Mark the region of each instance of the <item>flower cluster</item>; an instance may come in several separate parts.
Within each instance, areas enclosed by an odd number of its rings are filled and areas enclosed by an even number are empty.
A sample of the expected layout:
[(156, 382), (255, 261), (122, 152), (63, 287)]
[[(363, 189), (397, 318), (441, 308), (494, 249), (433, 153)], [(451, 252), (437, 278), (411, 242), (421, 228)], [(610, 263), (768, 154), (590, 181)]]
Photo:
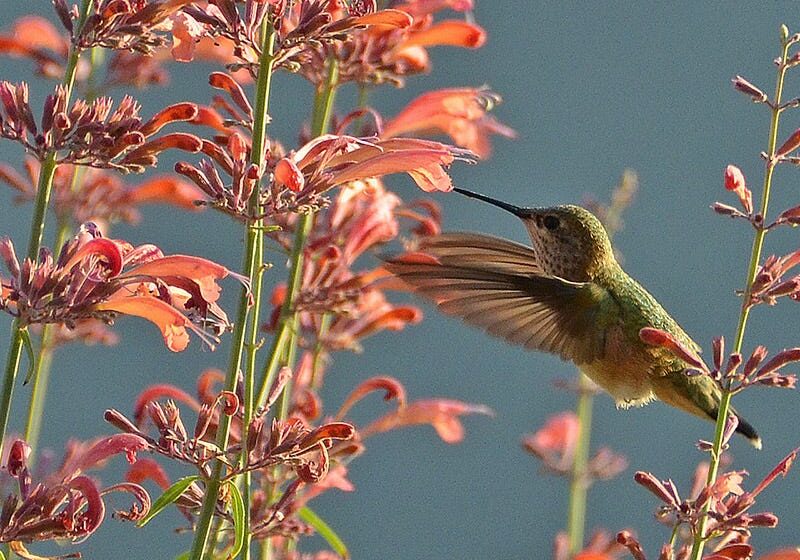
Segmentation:
[[(140, 218), (139, 207), (146, 204), (167, 204), (186, 210), (196, 210), (202, 208), (196, 204), (204, 195), (195, 185), (169, 175), (159, 175), (129, 187), (117, 174), (107, 170), (92, 168), (85, 169), (79, 181), (75, 180), (76, 167), (69, 165), (61, 165), (56, 170), (53, 181), (53, 193), (56, 214), (63, 220), (70, 219), (77, 223), (93, 222), (103, 224), (121, 221), (138, 224)], [(0, 163), (0, 180), (7, 184), (18, 193), (16, 198), (18, 202), (30, 202), (35, 199), (41, 164), (35, 159), (29, 156), (24, 163), (25, 175), (20, 174), (12, 166)]]
[[(486, 407), (448, 398), (407, 401), (402, 383), (387, 375), (360, 382), (335, 414), (327, 414), (320, 392), (331, 353), (341, 350), (361, 350), (364, 338), (421, 321), (419, 309), (390, 301), (385, 271), (365, 262), (369, 253), (393, 243), (414, 244), (417, 237), (439, 232), (440, 212), (432, 201), (405, 202), (382, 183), (384, 175), (405, 174), (425, 192), (452, 190), (449, 165), (490, 154), (489, 135), (512, 137), (515, 133), (488, 114), (501, 98), (487, 88), (451, 88), (420, 96), (392, 119), (385, 119), (365, 101), (336, 114), (333, 93), (349, 81), (364, 86), (401, 81), (431, 68), (427, 49), (437, 44), (475, 48), (485, 41), (484, 30), (471, 21), (472, 0), (396, 1), (380, 9), (374, 0), (208, 0), (102, 0), (71, 5), (70, 0), (53, 0), (63, 31), (38, 16), (19, 19), (0, 39), (0, 54), (29, 59), (39, 75), (59, 81), (35, 119), (27, 83), (0, 82), (0, 137), (19, 143), (28, 153), (22, 167), (0, 163), (0, 179), (14, 190), (18, 202), (33, 202), (40, 232), (50, 210), (60, 219), (54, 253), (32, 236), (26, 259), (18, 259), (10, 238), (0, 240), (0, 255), (7, 271), (0, 275), (0, 309), (15, 319), (11, 353), (28, 346), (41, 379), (57, 346), (71, 340), (110, 343), (115, 336), (107, 327), (120, 314), (142, 317), (157, 325), (170, 351), (184, 350), (192, 331), (211, 347), (226, 330), (233, 331), (230, 366), (226, 373), (209, 370), (199, 377), (197, 398), (172, 385), (160, 384), (143, 391), (130, 418), (113, 409), (104, 418), (123, 432), (112, 441), (157, 455), (131, 465), (127, 483), (111, 488), (133, 492), (140, 505), (122, 516), (144, 523), (173, 503), (195, 531), (193, 557), (234, 557), (255, 538), (276, 558), (299, 558), (290, 543), (318, 530), (339, 555), (347, 555), (306, 505), (327, 489), (353, 490), (346, 465), (365, 448), (366, 438), (405, 426), (429, 424), (446, 443), (463, 440), (462, 415), (490, 413)], [(100, 489), (80, 472), (94, 463), (86, 458), (80, 467), (66, 462), (62, 477), (31, 491), (27, 470), (14, 465), (23, 501), (9, 502), (0, 514), (0, 537), (19, 555), (31, 559), (21, 542), (90, 536), (103, 519)], [(244, 224), (247, 242), (243, 277), (201, 257), (163, 254), (155, 245), (135, 246), (100, 233), (119, 221), (138, 222), (140, 204), (162, 203), (186, 210), (209, 206)], [(112, 87), (138, 88), (167, 83), (167, 61), (190, 62), (196, 58), (223, 64), (207, 78), (213, 93), (209, 105), (176, 102), (142, 119), (139, 102), (127, 94), (117, 104), (107, 95)], [(302, 74), (316, 86), (311, 128), (300, 131), (296, 145), (277, 140), (267, 128), (271, 75), (281, 69)], [(261, 317), (264, 245), (271, 240), (290, 253), (290, 279), (284, 284), (272, 279), (272, 317)], [(177, 162), (174, 175), (161, 174), (130, 185), (118, 175), (159, 167), (159, 155), (170, 148), (199, 155), (200, 162)], [(358, 401), (378, 390), (397, 406), (358, 427), (348, 414)], [(244, 284), (233, 323), (219, 306), (220, 280), (230, 275)], [(149, 499), (139, 484), (152, 482), (165, 491), (148, 516)], [(0, 430), (5, 434), (11, 391), (0, 393)], [(171, 483), (164, 460), (195, 473)], [(206, 134), (163, 131), (176, 122), (206, 128)], [(38, 384), (31, 399), (31, 418), (37, 418), (43, 397)], [(430, 134), (448, 136), (455, 145), (414, 137)], [(439, 19), (445, 8), (467, 15), (458, 19)], [(258, 339), (265, 331), (273, 334), (270, 346)], [(7, 380), (16, 377), (18, 366), (8, 367)], [(257, 361), (271, 347), (262, 369)]]
[(165, 108), (145, 122), (139, 115), (140, 106), (131, 96), (125, 96), (114, 111), (112, 98), (102, 97), (89, 102), (80, 99), (67, 108), (67, 89), (60, 85), (45, 100), (41, 122), (37, 126), (29, 101), (28, 87), (26, 83), (13, 84), (4, 80), (0, 85), (0, 135), (20, 143), (41, 161), (53, 153), (58, 154), (56, 162), (116, 169), (125, 172), (140, 172), (157, 164), (157, 155), (167, 149), (178, 149), (190, 152), (199, 152), (201, 147), (200, 139), (188, 133), (171, 133), (156, 137), (152, 137), (168, 124), (181, 121), (192, 121), (199, 112), (193, 103), (178, 103)]
[(73, 542), (84, 539), (96, 531), (104, 519), (106, 509), (102, 497), (113, 492), (130, 493), (135, 500), (129, 511), (116, 511), (115, 516), (121, 519), (135, 521), (147, 514), (150, 507), (150, 496), (141, 486), (128, 482), (101, 489), (97, 482), (85, 473), (102, 465), (112, 456), (122, 454), (133, 464), (136, 460), (136, 453), (145, 449), (145, 441), (136, 435), (119, 434), (84, 443), (75, 441), (69, 442), (63, 462), (58, 470), (34, 482), (28, 464), (31, 449), (24, 440), (17, 439), (10, 446), (5, 466), (6, 473), (17, 482), (18, 491), (7, 496), (0, 511), (0, 542), (9, 543), (12, 550), (20, 557), (34, 559), (41, 557), (29, 554), (24, 544), (36, 541), (68, 540)]
[(21, 325), (56, 323), (72, 328), (88, 318), (111, 322), (119, 314), (138, 316), (153, 322), (160, 330), (168, 348), (174, 351), (184, 350), (189, 342), (187, 329), (194, 331), (208, 346), (213, 346), (216, 336), (229, 327), (226, 314), (216, 303), (221, 290), (216, 282), (230, 275), (241, 280), (240, 276), (232, 273), (222, 266), (199, 257), (179, 255), (166, 256), (154, 245), (133, 246), (126, 242), (105, 238), (94, 224), (84, 224), (78, 234), (62, 248), (57, 258), (44, 248), (36, 262), (26, 259), (20, 265), (10, 239), (0, 240), (0, 254), (11, 277), (0, 282), (0, 309), (16, 317)]
[[(444, 441), (454, 443), (463, 440), (463, 427), (457, 417), (467, 414), (490, 412), (485, 407), (447, 399), (429, 399), (407, 403), (403, 386), (394, 378), (380, 377), (367, 380), (354, 389), (334, 416), (319, 423), (318, 413), (311, 419), (305, 410), (294, 410), (286, 420), (268, 420), (269, 413), (283, 389), (293, 376), (287, 367), (278, 375), (258, 413), (244, 426), (240, 384), (238, 395), (224, 391), (215, 392), (214, 385), (223, 378), (221, 372), (209, 369), (198, 378), (197, 399), (171, 384), (156, 385), (145, 390), (137, 400), (132, 420), (116, 410), (106, 410), (105, 419), (119, 429), (142, 442), (142, 447), (170, 459), (194, 466), (203, 477), (210, 476), (210, 461), (223, 457), (228, 467), (224, 480), (230, 480), (247, 471), (257, 478), (259, 491), (254, 496), (250, 531), (256, 539), (306, 533), (312, 530), (296, 517), (300, 508), (326, 490), (334, 488), (352, 491), (353, 487), (346, 477), (346, 463), (363, 449), (363, 442), (367, 437), (407, 426), (426, 424), (433, 426)], [(376, 391), (385, 392), (385, 400), (396, 400), (397, 408), (358, 429), (347, 419), (348, 412), (363, 398)], [(157, 462), (150, 460), (134, 464), (128, 475), (128, 481), (139, 483), (149, 479), (165, 488), (169, 486), (169, 477)], [(175, 498), (175, 504), (191, 520), (198, 513), (204, 491), (198, 479)], [(228, 448), (219, 450), (214, 439), (221, 415), (231, 416), (232, 423)], [(197, 415), (194, 427), (187, 428), (175, 401), (179, 401)], [(281, 499), (272, 504), (266, 494), (277, 483), (286, 484)], [(220, 497), (216, 513), (226, 520), (224, 497)], [(236, 461), (243, 451), (247, 459), (244, 463)], [(294, 383), (306, 374), (298, 370)]]
[[(660, 480), (649, 472), (636, 472), (634, 479), (663, 502), (655, 516), (665, 524), (673, 526), (675, 535), (680, 527), (689, 528), (686, 537), (688, 542), (676, 551), (666, 545), (659, 558), (665, 560), (683, 560), (689, 558), (691, 541), (702, 531), (701, 538), (705, 541), (714, 540), (713, 554), (704, 558), (723, 559), (746, 559), (752, 557), (753, 547), (748, 543), (752, 527), (775, 527), (778, 522), (777, 516), (768, 512), (751, 513), (757, 496), (778, 477), (787, 475), (798, 452), (797, 448), (788, 455), (751, 491), (743, 490), (742, 484), (747, 473), (743, 471), (729, 471), (720, 475), (710, 484), (706, 482), (708, 464), (702, 464), (695, 475), (694, 487), (690, 493), (691, 498), (682, 498), (672, 480)], [(618, 542), (628, 548), (636, 560), (645, 560), (645, 555), (637, 540), (627, 531), (618, 533)], [(701, 526), (701, 522), (706, 516), (710, 518), (710, 523)]]

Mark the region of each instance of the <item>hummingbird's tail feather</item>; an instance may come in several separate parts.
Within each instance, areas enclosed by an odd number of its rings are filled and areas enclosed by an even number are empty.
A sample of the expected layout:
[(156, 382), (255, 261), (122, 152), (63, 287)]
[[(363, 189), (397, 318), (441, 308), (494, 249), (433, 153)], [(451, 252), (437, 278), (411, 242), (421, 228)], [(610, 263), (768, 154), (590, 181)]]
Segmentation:
[[(720, 399), (720, 390), (714, 381), (704, 375), (688, 376), (680, 369), (651, 379), (656, 396), (665, 403), (699, 417), (716, 422), (718, 415)], [(757, 449), (761, 449), (762, 440), (752, 425), (748, 422), (735, 410), (731, 408), (731, 413), (735, 415), (738, 421), (736, 432), (743, 436)]]
[(732, 410), (739, 422), (735, 431), (743, 436), (757, 449), (762, 449), (762, 440), (761, 438), (753, 426), (748, 422), (736, 411)]

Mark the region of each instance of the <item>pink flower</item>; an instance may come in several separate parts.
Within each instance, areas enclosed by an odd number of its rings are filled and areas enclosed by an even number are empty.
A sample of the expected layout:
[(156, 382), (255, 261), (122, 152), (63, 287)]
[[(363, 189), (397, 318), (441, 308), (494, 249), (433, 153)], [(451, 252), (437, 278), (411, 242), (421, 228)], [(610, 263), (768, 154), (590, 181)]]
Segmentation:
[(579, 435), (579, 424), (577, 416), (572, 412), (563, 412), (549, 417), (544, 426), (532, 435), (527, 437), (523, 441), (524, 448), (541, 459), (547, 466), (556, 470), (564, 470), (569, 468), (572, 463)]
[(431, 425), (444, 442), (452, 444), (462, 441), (464, 437), (464, 428), (459, 417), (468, 414), (478, 414), (491, 415), (492, 411), (488, 407), (449, 399), (430, 399), (415, 401), (383, 416), (359, 431), (362, 438), (366, 438), (373, 434), (385, 432), (403, 427), (425, 424)]
[(156, 246), (144, 245), (135, 248), (123, 241), (103, 238), (95, 226), (91, 224), (82, 228), (76, 237), (65, 245), (56, 261), (48, 251), (36, 263), (26, 259), (20, 266), (9, 239), (0, 240), (0, 254), (12, 276), (11, 280), (2, 282), (4, 288), (0, 308), (17, 317), (22, 325), (41, 323), (62, 323), (69, 326), (80, 320), (99, 318), (110, 322), (119, 313), (143, 317), (158, 326), (168, 348), (173, 351), (184, 350), (188, 343), (188, 329), (199, 335), (212, 348), (217, 333), (206, 330), (213, 327), (220, 332), (228, 327), (227, 315), (216, 304), (221, 289), (216, 282), (230, 275), (244, 282), (243, 278), (220, 265), (199, 257), (180, 255), (164, 256)]
[(752, 192), (747, 188), (745, 178), (741, 170), (736, 165), (728, 165), (725, 170), (724, 175), (724, 185), (727, 190), (735, 193), (739, 199), (742, 206), (748, 214), (752, 212), (753, 208), (752, 201)]

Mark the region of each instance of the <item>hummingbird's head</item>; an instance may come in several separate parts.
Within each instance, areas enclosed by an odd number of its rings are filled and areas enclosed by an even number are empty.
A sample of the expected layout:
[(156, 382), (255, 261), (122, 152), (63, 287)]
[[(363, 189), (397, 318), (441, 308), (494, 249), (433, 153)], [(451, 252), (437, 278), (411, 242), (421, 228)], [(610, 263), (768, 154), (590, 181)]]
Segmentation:
[(582, 207), (571, 205), (564, 205), (548, 208), (520, 208), (519, 216), (525, 225), (532, 240), (539, 264), (547, 274), (578, 282), (593, 280), (600, 270), (615, 261), (610, 241), (605, 229), (599, 220), (590, 212)]
[(565, 205), (547, 208), (524, 208), (509, 204), (478, 193), (456, 188), (454, 190), (469, 197), (478, 199), (504, 209), (520, 218), (525, 225), (532, 240), (538, 263), (546, 274), (560, 277), (575, 282), (582, 282), (594, 279), (598, 273), (611, 264), (616, 262), (608, 235), (603, 225), (592, 213), (581, 207), (573, 205)]

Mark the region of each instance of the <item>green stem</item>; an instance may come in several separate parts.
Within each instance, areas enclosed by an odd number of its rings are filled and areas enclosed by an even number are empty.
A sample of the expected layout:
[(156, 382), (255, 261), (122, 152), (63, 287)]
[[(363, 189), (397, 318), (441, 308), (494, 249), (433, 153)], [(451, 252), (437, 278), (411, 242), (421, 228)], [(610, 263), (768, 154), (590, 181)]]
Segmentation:
[[(262, 167), (266, 140), (267, 112), (273, 72), (272, 64), (275, 34), (270, 17), (265, 17), (261, 27), (262, 50), (258, 80), (256, 86), (256, 97), (251, 156), (252, 163)], [(190, 560), (201, 560), (209, 557), (207, 546), (222, 479), (224, 462), (218, 459), (214, 464), (211, 478), (206, 481), (205, 494), (190, 555)], [(237, 316), (232, 337), (232, 348), (225, 383), (225, 390), (235, 392), (244, 346), (252, 293), (243, 288), (239, 300)], [(261, 219), (250, 219), (247, 224), (244, 260), (244, 273), (250, 280), (253, 291), (254, 309), (259, 309), (260, 303), (254, 299), (261, 296), (260, 279), (262, 270), (261, 251), (263, 233)], [(227, 449), (231, 419), (229, 415), (221, 414), (217, 435), (216, 446), (223, 452)], [(250, 198), (248, 208), (251, 216), (260, 215), (260, 186), (256, 184)], [(250, 385), (252, 395), (252, 368), (248, 367), (248, 373), (251, 377), (244, 385)], [(249, 484), (246, 489), (246, 511), (249, 511)], [(243, 426), (242, 443), (246, 442), (246, 426)], [(252, 329), (257, 331), (257, 318)], [(248, 414), (252, 414), (252, 403)], [(256, 352), (254, 346), (250, 350)]]
[[(788, 51), (792, 43), (783, 38), (783, 48), (773, 101), (767, 156), (766, 168), (762, 192), (760, 214), (766, 219), (773, 177), (780, 116), (782, 111), (780, 107), (787, 67)], [(765, 228), (757, 228), (752, 246), (746, 281), (746, 286), (732, 353), (741, 353), (750, 308), (749, 302), (751, 289), (758, 270), (766, 232)], [(721, 460), (723, 435), (732, 396), (731, 391), (723, 391), (718, 411), (713, 444), (710, 456), (710, 464), (706, 485), (712, 485), (716, 480)], [(699, 560), (702, 556), (703, 550), (707, 539), (705, 534), (710, 506), (710, 501), (703, 509), (704, 514), (699, 523), (694, 538), (691, 560)]]
[[(29, 465), (33, 465), (36, 457), (49, 380), (53, 357), (57, 325), (45, 324), (42, 329), (40, 344), (34, 366), (34, 379), (32, 387), (24, 438), (31, 448), (31, 453), (28, 459)], [(102, 47), (94, 47), (90, 52), (89, 74), (86, 83), (85, 99), (92, 102), (97, 96), (97, 72), (104, 59)], [(58, 252), (67, 240), (73, 225), (69, 215), (61, 215), (58, 219), (57, 230), (53, 245), (53, 252)], [(84, 175), (86, 167), (74, 166), (70, 183), (71, 192), (77, 192), (78, 186)]]
[[(303, 266), (303, 250), (307, 236), (313, 224), (314, 218), (313, 211), (300, 216), (290, 257), (291, 266), (287, 288), (270, 354), (270, 358), (264, 369), (262, 380), (255, 404), (259, 406), (263, 403), (269, 390), (273, 383), (280, 365), (291, 365), (296, 348), (297, 340), (296, 334), (297, 318), (293, 310), (294, 301), (300, 288)], [(334, 59), (330, 59), (328, 77), (325, 84), (316, 91), (312, 116), (312, 137), (319, 136), (327, 132), (332, 114), (338, 80), (338, 65)], [(291, 393), (289, 383), (282, 392), (279, 404), (278, 418), (285, 418), (288, 408), (288, 397)]]
[(579, 433), (570, 476), (567, 529), (569, 552), (574, 555), (583, 549), (587, 503), (587, 496), (589, 484), (588, 470), (593, 402), (593, 384), (583, 373), (579, 373), (577, 413)]
[[(299, 315), (294, 309), (295, 299), (301, 288), (303, 265), (303, 252), (306, 240), (314, 222), (314, 212), (309, 212), (299, 217), (297, 227), (290, 257), (291, 266), (287, 288), (271, 350), (270, 357), (265, 367), (256, 403), (257, 407), (263, 403), (267, 393), (272, 385), (280, 365), (293, 367), (297, 346), (297, 333), (299, 326)], [(338, 80), (338, 65), (332, 57), (329, 61), (328, 78), (323, 86), (316, 91), (312, 116), (312, 137), (320, 136), (328, 131)], [(286, 383), (279, 398), (276, 418), (285, 419), (288, 415), (291, 398), (291, 383)], [(267, 538), (263, 541), (260, 553), (262, 559), (274, 557), (271, 539)], [(279, 494), (277, 482), (268, 493), (268, 498), (271, 503)]]
[[(53, 185), (53, 180), (57, 165), (57, 153), (51, 150), (41, 164), (28, 243), (27, 258), (37, 261), (45, 228), (45, 220)], [(16, 319), (12, 326), (12, 334), (8, 352), (0, 402), (0, 454), (2, 454), (7, 429), (14, 386), (20, 363), (23, 347), (23, 329), (27, 328)], [(77, 66), (82, 50), (73, 44), (69, 52), (62, 82), (65, 92), (65, 102), (69, 104), (75, 81)], [(93, 0), (83, 0), (80, 17), (77, 27), (78, 31), (82, 28), (88, 13), (93, 4)]]

